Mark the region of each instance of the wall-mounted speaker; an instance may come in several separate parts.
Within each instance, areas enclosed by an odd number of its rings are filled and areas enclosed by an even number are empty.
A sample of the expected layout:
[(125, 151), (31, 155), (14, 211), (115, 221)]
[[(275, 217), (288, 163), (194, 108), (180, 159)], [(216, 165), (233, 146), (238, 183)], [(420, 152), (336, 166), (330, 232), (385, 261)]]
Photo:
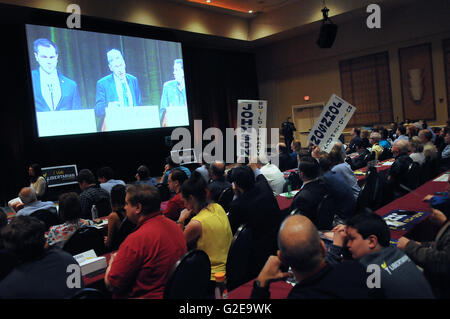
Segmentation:
[(326, 23), (323, 23), (320, 29), (320, 32), (319, 37), (316, 43), (321, 48), (331, 48), (335, 40), (337, 33), (338, 26), (337, 25), (330, 22)]

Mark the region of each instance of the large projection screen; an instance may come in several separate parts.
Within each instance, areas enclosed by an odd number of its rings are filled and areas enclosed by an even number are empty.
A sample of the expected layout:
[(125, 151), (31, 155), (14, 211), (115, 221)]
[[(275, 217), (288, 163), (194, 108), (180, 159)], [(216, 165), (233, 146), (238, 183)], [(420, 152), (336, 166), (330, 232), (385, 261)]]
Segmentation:
[(42, 137), (154, 128), (188, 126), (189, 122), (181, 43), (151, 39), (35, 25), (26, 25), (26, 30), (30, 68), (30, 76), (32, 84), (38, 136)]

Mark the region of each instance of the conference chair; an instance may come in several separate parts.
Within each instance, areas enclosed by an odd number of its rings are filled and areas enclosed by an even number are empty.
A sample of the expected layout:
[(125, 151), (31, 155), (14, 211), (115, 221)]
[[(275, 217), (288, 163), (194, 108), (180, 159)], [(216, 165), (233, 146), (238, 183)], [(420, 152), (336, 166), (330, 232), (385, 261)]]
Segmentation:
[(93, 299), (106, 299), (104, 293), (97, 289), (91, 288), (83, 288), (74, 294), (70, 299), (80, 300)]
[(167, 184), (159, 183), (156, 186), (157, 189), (159, 190), (162, 203), (163, 202), (169, 200), (171, 196), (170, 194), (170, 190)]
[(208, 255), (203, 250), (194, 249), (184, 254), (177, 262), (172, 269), (165, 286), (163, 298), (166, 299), (204, 299), (208, 297), (208, 289), (210, 284), (211, 266)]
[(387, 148), (384, 148), (382, 153), (380, 155), (378, 159), (380, 161), (386, 160), (394, 157), (392, 152), (391, 149)]
[(330, 194), (326, 194), (323, 198), (321, 202), (319, 204), (317, 208), (317, 218), (316, 225), (318, 230), (329, 230), (333, 228), (332, 226), (335, 215), (334, 211), (335, 203), (334, 199)]
[(97, 206), (96, 207), (98, 212), (98, 218), (108, 216), (112, 211), (110, 200), (109, 198), (103, 198), (93, 204)]
[(420, 164), (416, 162), (413, 162), (409, 165), (408, 170), (406, 184), (405, 186), (409, 189), (408, 192), (409, 192), (417, 188), (420, 184), (421, 168)]
[(40, 209), (29, 215), (32, 217), (34, 217), (44, 222), (47, 230), (52, 226), (61, 224), (62, 222), (57, 214), (45, 209)]
[(250, 270), (252, 246), (253, 240), (252, 235), (252, 231), (247, 225), (241, 225), (236, 232), (234, 236), (228, 252), (226, 267), (227, 289), (230, 291), (238, 287), (253, 278), (247, 278)]
[(63, 247), (63, 250), (68, 252), (73, 255), (76, 255), (87, 251), (93, 249), (98, 256), (104, 254), (105, 250), (104, 241), (104, 237), (101, 230), (98, 229), (94, 226), (87, 226), (78, 229), (66, 242)]
[(383, 192), (384, 184), (382, 179), (378, 173), (376, 167), (370, 167), (367, 171), (365, 180), (365, 184), (361, 188), (360, 193), (357, 200), (356, 209), (356, 213), (361, 213), (367, 208), (375, 210), (383, 206), (384, 202), (383, 197)]
[(225, 189), (224, 189), (219, 196), (217, 203), (222, 206), (225, 212), (228, 212), (230, 204), (234, 197), (234, 193), (232, 187), (230, 187)]

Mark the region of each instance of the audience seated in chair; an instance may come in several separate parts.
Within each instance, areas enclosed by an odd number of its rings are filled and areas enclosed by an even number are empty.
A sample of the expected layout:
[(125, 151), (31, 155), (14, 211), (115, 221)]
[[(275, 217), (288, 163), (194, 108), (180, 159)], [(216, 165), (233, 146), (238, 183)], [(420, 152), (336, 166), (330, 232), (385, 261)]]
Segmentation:
[(292, 161), (287, 148), (286, 144), (280, 142), (277, 146), (278, 156), (278, 166), (281, 172), (294, 168), (295, 168), (295, 163)]
[(375, 160), (378, 160), (383, 151), (383, 147), (379, 144), (381, 140), (381, 134), (377, 132), (372, 132), (370, 135), (369, 142), (372, 146), (371, 151), (374, 152), (375, 152)]
[(64, 223), (59, 225), (53, 226), (50, 229), (48, 234), (47, 243), (48, 246), (54, 246), (62, 248), (66, 242), (79, 228), (87, 226), (94, 224), (92, 220), (84, 219), (80, 218), (81, 214), (81, 206), (79, 196), (75, 192), (60, 194), (59, 201), (59, 211), (61, 219)]
[(211, 201), (218, 202), (220, 196), (224, 190), (231, 187), (231, 183), (225, 179), (225, 162), (216, 160), (212, 163), (209, 168), (209, 174), (211, 181), (207, 186), (210, 193), (210, 197)]
[(150, 170), (144, 165), (142, 165), (138, 167), (137, 172), (135, 176), (136, 178), (136, 183), (134, 183), (138, 185), (141, 184), (146, 184), (152, 186), (156, 186), (157, 182), (156, 178), (151, 178), (150, 174)]
[(369, 144), (369, 143), (367, 139), (361, 139), (361, 141), (357, 141), (354, 145), (355, 145), (356, 151), (359, 155), (353, 159), (350, 160), (349, 164), (352, 170), (356, 170), (367, 166), (369, 158), (371, 154), (372, 153), (368, 150)]
[(231, 202), (228, 217), (234, 235), (243, 223), (253, 232), (253, 240), (251, 258), (252, 264), (248, 272), (255, 277), (262, 268), (265, 262), (270, 255), (275, 253), (277, 248), (276, 242), (277, 234), (281, 221), (280, 210), (278, 204), (266, 179), (262, 177), (255, 181), (254, 171), (248, 166), (241, 166), (233, 169), (231, 177), (234, 192), (236, 198)]
[(57, 215), (57, 210), (55, 205), (52, 201), (47, 201), (43, 202), (37, 199), (37, 197), (34, 188), (30, 187), (23, 187), (20, 192), (18, 196), (24, 205), (18, 212), (16, 216), (28, 216), (35, 212), (39, 210), (46, 210)]
[(136, 230), (128, 236), (120, 246), (116, 254), (112, 254), (105, 275), (105, 284), (108, 289), (113, 292), (113, 297), (130, 298), (162, 298), (169, 273), (175, 264), (186, 251), (186, 242), (183, 234), (176, 223), (163, 216), (160, 212), (160, 206), (161, 202), (158, 190), (154, 187), (147, 185), (134, 185), (127, 188), (125, 203), (127, 215), (131, 222), (136, 224)]
[(425, 157), (429, 157), (431, 160), (435, 160), (438, 156), (438, 152), (436, 146), (433, 144), (432, 139), (432, 134), (429, 130), (425, 129), (420, 131), (418, 135), (421, 140), (423, 144), (423, 152), (425, 156)]
[[(206, 184), (202, 176), (197, 172), (193, 172), (192, 176), (182, 185), (181, 190), (183, 200), (186, 208), (182, 213), (178, 221), (180, 228), (184, 229), (184, 234), (188, 247), (200, 249), (206, 252), (210, 259), (211, 265), (211, 282), (210, 293), (214, 291), (215, 273), (226, 271), (226, 261), (230, 245), (233, 237), (227, 215), (221, 206), (216, 203), (207, 203)], [(189, 218), (191, 220), (184, 226)]]
[(450, 201), (448, 195), (448, 191), (449, 187), (447, 185), (447, 191), (444, 196), (428, 195), (423, 199), (430, 202), (432, 214), (429, 218), (429, 222), (441, 227), (433, 242), (416, 242), (405, 237), (401, 237), (398, 242), (398, 248), (402, 250), (419, 266), (423, 268), (424, 274), (429, 282), (434, 293), (437, 298), (450, 298), (450, 205)]
[(410, 165), (413, 161), (408, 154), (409, 148), (409, 142), (402, 140), (397, 140), (392, 147), (392, 151), (395, 157), (395, 161), (390, 167), (387, 179), (387, 186), (389, 191), (395, 199), (404, 195), (409, 192), (399, 185), (404, 185), (408, 184), (408, 172)]
[(33, 188), (35, 192), (38, 199), (43, 199), (44, 196), (47, 190), (47, 184), (46, 179), (42, 176), (42, 172), (41, 167), (39, 164), (35, 163), (31, 165), (30, 164), (28, 171), (29, 176), (30, 180), (30, 184), (29, 186)]
[[(359, 214), (347, 221), (346, 225), (340, 225), (333, 229), (334, 233), (333, 246), (343, 248), (345, 242), (353, 258), (366, 267), (370, 265), (376, 265), (381, 268), (380, 288), (373, 290), (378, 298), (397, 299), (422, 299), (435, 298), (428, 283), (422, 273), (412, 261), (399, 249), (390, 245), (390, 230), (383, 218), (373, 213), (368, 214)], [(329, 254), (335, 254), (328, 260), (333, 260), (337, 263), (341, 263), (341, 255), (339, 249), (332, 249)]]
[(45, 231), (45, 227), (43, 223), (35, 218), (27, 216), (18, 216), (8, 225), (1, 230), (1, 235), (6, 249), (12, 252), (18, 259), (20, 264), (15, 267), (4, 279), (0, 281), (0, 299), (58, 299), (69, 298), (85, 286), (81, 277), (81, 271), (72, 273), (72, 282), (79, 283), (74, 287), (68, 286), (69, 274), (67, 271), (69, 265), (77, 265), (76, 260), (69, 254), (59, 249), (44, 249), (45, 239), (44, 235)]
[(171, 198), (168, 203), (166, 209), (162, 211), (163, 215), (175, 221), (177, 221), (179, 217), (181, 212), (185, 207), (184, 203), (182, 199), (182, 195), (180, 192), (181, 186), (188, 178), (186, 174), (183, 170), (179, 169), (172, 169), (169, 175), (168, 180), (168, 186), (171, 192), (174, 192), (176, 195)]
[(324, 242), (320, 239), (317, 229), (309, 219), (300, 215), (294, 215), (285, 219), (281, 225), (278, 237), (279, 250), (276, 255), (269, 258), (254, 284), (251, 298), (270, 298), (270, 282), (287, 278), (291, 274), (282, 270), (282, 266), (291, 267), (297, 282), (288, 295), (287, 299), (370, 299), (370, 290), (366, 285), (367, 277), (366, 268), (355, 260), (338, 264), (329, 264), (325, 258), (326, 250)]
[(283, 192), (283, 187), (285, 183), (284, 175), (277, 166), (269, 162), (267, 157), (258, 156), (254, 161), (257, 162), (253, 164), (266, 179), (274, 194), (278, 195)]
[(112, 211), (108, 218), (108, 232), (105, 238), (105, 247), (111, 251), (114, 251), (118, 249), (120, 245), (125, 239), (134, 229), (136, 225), (131, 222), (127, 217), (125, 209), (125, 205), (126, 187), (120, 184), (114, 186), (111, 190), (111, 201)]
[(423, 165), (425, 161), (425, 156), (423, 152), (423, 144), (421, 140), (418, 136), (414, 136), (410, 141), (409, 143), (409, 147), (410, 155), (409, 155), (413, 161), (418, 163), (419, 165)]
[(345, 155), (343, 149), (343, 144), (340, 142), (336, 142), (329, 154), (328, 158), (331, 167), (331, 171), (335, 172), (341, 175), (346, 182), (352, 190), (355, 199), (358, 197), (360, 190), (357, 179), (349, 164), (344, 161)]
[[(79, 186), (82, 191), (79, 196), (82, 210), (81, 217), (87, 219), (92, 219), (92, 214), (91, 210), (93, 205), (103, 200), (104, 201), (109, 203), (110, 199), (109, 193), (103, 189), (99, 187), (97, 187), (95, 177), (91, 171), (87, 169), (82, 169), (78, 174), (77, 179)], [(111, 212), (109, 211), (107, 215)]]
[(191, 173), (189, 169), (176, 163), (173, 161), (171, 156), (168, 156), (166, 159), (166, 164), (164, 168), (164, 171), (161, 178), (159, 182), (165, 184), (167, 184), (168, 177), (170, 173), (171, 170), (175, 168), (178, 168), (184, 171), (189, 179), (190, 175), (191, 177)]
[(352, 128), (351, 135), (352, 139), (351, 139), (347, 148), (346, 149), (346, 154), (349, 154), (357, 152), (357, 147), (356, 147), (361, 141), (362, 140), (360, 136), (361, 132), (362, 131), (358, 128)]
[(118, 180), (114, 179), (114, 172), (112, 168), (108, 167), (101, 167), (97, 172), (97, 176), (100, 188), (101, 188), (110, 193), (113, 186), (118, 185), (125, 185), (125, 182), (122, 180)]

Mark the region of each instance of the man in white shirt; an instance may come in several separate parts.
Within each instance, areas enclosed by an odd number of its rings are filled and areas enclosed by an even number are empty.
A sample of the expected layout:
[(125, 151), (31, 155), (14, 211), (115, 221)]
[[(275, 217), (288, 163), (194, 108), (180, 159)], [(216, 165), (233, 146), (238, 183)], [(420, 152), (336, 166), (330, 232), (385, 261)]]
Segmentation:
[(58, 49), (55, 43), (45, 38), (39, 38), (34, 43), (34, 54), (36, 61), (39, 65), (39, 68), (32, 71), (32, 78), (36, 112), (53, 111), (80, 109), (81, 105), (78, 87), (76, 82), (66, 77), (57, 71), (58, 55)]
[(261, 174), (263, 174), (275, 194), (279, 194), (283, 192), (283, 187), (285, 183), (284, 175), (277, 166), (269, 162), (264, 158), (258, 157), (256, 166), (259, 170)]

